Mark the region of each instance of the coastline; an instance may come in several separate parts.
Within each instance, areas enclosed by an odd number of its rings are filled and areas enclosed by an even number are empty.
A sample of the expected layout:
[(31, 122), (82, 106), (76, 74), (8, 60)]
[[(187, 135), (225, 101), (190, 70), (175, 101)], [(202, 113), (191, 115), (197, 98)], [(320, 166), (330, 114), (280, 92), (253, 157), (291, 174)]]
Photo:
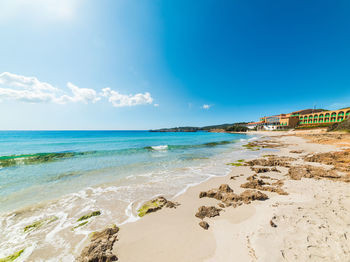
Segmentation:
[[(79, 255), (80, 251), (89, 239), (90, 234), (99, 230), (107, 225), (113, 224), (122, 225), (140, 219), (135, 214), (142, 203), (148, 199), (164, 193), (166, 197), (181, 195), (187, 188), (200, 183), (208, 179), (212, 176), (223, 175), (229, 172), (230, 167), (226, 165), (226, 159), (238, 158), (244, 153), (241, 146), (256, 137), (247, 136), (244, 140), (238, 138), (231, 149), (226, 149), (227, 153), (221, 153), (209, 159), (200, 160), (205, 165), (190, 166), (188, 170), (181, 168), (174, 170), (165, 170), (158, 175), (143, 174), (135, 180), (132, 176), (123, 178), (118, 184), (111, 183), (96, 187), (90, 187), (57, 199), (44, 201), (31, 206), (4, 213), (0, 220), (0, 224), (3, 229), (0, 235), (3, 240), (0, 250), (0, 258), (5, 257), (23, 249), (21, 256), (22, 261), (71, 261)], [(101, 211), (101, 215), (89, 219), (87, 225), (82, 222), (77, 222), (78, 218), (95, 211)], [(38, 223), (39, 227), (23, 232), (25, 227)], [(162, 181), (158, 180), (165, 175), (169, 178), (170, 184), (166, 185), (167, 180)], [(177, 182), (186, 185), (186, 187), (178, 187)], [(136, 191), (130, 191), (130, 182)], [(165, 154), (156, 151), (154, 155)], [(142, 188), (136, 185), (141, 181)], [(189, 172), (193, 173), (194, 177), (189, 176)], [(256, 154), (248, 151), (247, 154)], [(132, 200), (128, 201), (129, 194)]]
[[(347, 212), (350, 208), (350, 196), (347, 183), (326, 179), (302, 178), (298, 180), (291, 179), (287, 176), (289, 168), (281, 166), (276, 166), (280, 172), (267, 172), (257, 175), (271, 178), (266, 180), (270, 182), (277, 179), (283, 181), (282, 189), (286, 191), (289, 195), (281, 195), (276, 193), (263, 191), (269, 198), (264, 201), (256, 201), (236, 207), (224, 207), (218, 216), (203, 219), (210, 225), (207, 231), (198, 225), (201, 220), (194, 216), (200, 206), (218, 206), (219, 200), (211, 198), (199, 198), (200, 192), (218, 188), (223, 184), (227, 184), (235, 193), (239, 194), (246, 190), (239, 186), (247, 182), (247, 178), (255, 174), (249, 166), (233, 166), (229, 176), (211, 178), (204, 182), (190, 188), (183, 194), (171, 200), (180, 204), (177, 208), (163, 208), (156, 212), (148, 214), (135, 222), (122, 225), (118, 233), (118, 239), (114, 244), (112, 252), (122, 261), (225, 261), (237, 259), (245, 261), (342, 261), (349, 257), (350, 245), (346, 230)], [(302, 158), (309, 154), (325, 153), (342, 150), (341, 148), (327, 144), (314, 144), (291, 132), (287, 133), (263, 132), (264, 139), (273, 140), (281, 144), (278, 152), (273, 153), (278, 157), (294, 158), (291, 165), (301, 166), (307, 164)], [(310, 163), (314, 166), (329, 169), (327, 166), (317, 163)], [(326, 217), (332, 210), (337, 216)], [(323, 238), (327, 234), (328, 239)], [(90, 244), (88, 239), (86, 245)]]
[[(347, 189), (348, 183), (325, 178), (303, 178), (294, 181), (288, 174), (291, 167), (311, 165), (333, 173), (331, 166), (318, 163), (305, 162), (305, 156), (321, 153), (340, 152), (350, 145), (350, 135), (315, 131), (279, 132), (268, 132), (251, 132), (254, 139), (246, 139), (239, 156), (231, 160), (231, 167), (226, 165), (228, 173), (219, 172), (217, 176), (208, 176), (203, 180), (190, 184), (175, 194), (163, 194), (157, 193), (130, 203), (120, 201), (112, 192), (96, 188), (99, 196), (89, 205), (87, 201), (92, 191), (78, 200), (83, 209), (75, 208), (68, 213), (44, 213), (52, 219), (53, 230), (41, 236), (37, 229), (23, 237), (23, 233), (13, 239), (13, 243), (26, 239), (40, 240), (49, 243), (45, 246), (26, 245), (18, 261), (90, 261), (84, 252), (88, 247), (90, 255), (107, 256), (123, 261), (225, 261), (229, 260), (250, 261), (341, 261), (350, 253), (350, 245), (347, 239), (346, 223), (346, 212), (350, 210), (350, 194)], [(199, 197), (201, 193), (216, 190), (222, 185), (228, 185), (238, 197), (246, 191), (257, 191), (266, 195), (267, 200), (242, 199), (237, 202), (225, 202), (219, 197)], [(135, 215), (144, 202), (159, 196), (165, 196), (174, 206), (161, 208), (140, 218)], [(101, 216), (88, 220), (88, 229), (74, 221), (81, 215), (95, 210), (93, 205), (94, 201), (106, 203), (106, 207)], [(247, 164), (258, 159), (269, 159), (272, 155), (288, 165), (274, 165), (261, 173), (256, 170), (265, 166)], [(202, 219), (195, 216), (201, 206), (221, 208), (215, 216)], [(242, 188), (241, 185), (262, 180), (269, 189), (253, 187)], [(21, 229), (30, 222), (22, 213), (14, 212), (14, 216), (21, 220)], [(338, 215), (329, 222), (326, 215), (333, 210)], [(202, 221), (207, 222), (209, 227), (206, 231), (198, 224)], [(71, 255), (57, 256), (57, 252), (64, 249)], [(114, 218), (122, 213), (125, 219), (119, 222)], [(51, 219), (43, 228), (50, 231)], [(20, 251), (11, 249), (5, 255)], [(2, 227), (11, 221), (3, 220)], [(101, 248), (97, 243), (108, 243)], [(328, 244), (330, 251), (323, 251)], [(98, 240), (94, 239), (94, 235), (101, 236)], [(324, 242), (325, 233), (329, 241)], [(243, 151), (252, 152), (244, 155)], [(41, 208), (31, 211), (39, 212)], [(329, 231), (321, 232), (325, 228)], [(108, 239), (115, 239), (111, 243)], [(57, 200), (57, 204), (63, 201)], [(326, 203), (338, 203), (330, 205)], [(68, 201), (65, 206), (69, 207)]]

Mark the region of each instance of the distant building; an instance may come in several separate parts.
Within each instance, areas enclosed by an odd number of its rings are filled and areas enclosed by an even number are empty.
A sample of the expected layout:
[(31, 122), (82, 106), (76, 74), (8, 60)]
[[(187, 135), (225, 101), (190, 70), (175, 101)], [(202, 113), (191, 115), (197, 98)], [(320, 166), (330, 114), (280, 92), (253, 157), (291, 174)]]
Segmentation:
[[(332, 123), (341, 122), (350, 117), (350, 107), (332, 111), (321, 109), (309, 109), (301, 110), (290, 113), (264, 117), (260, 118), (260, 122), (249, 123), (254, 127), (249, 129), (258, 128), (256, 129), (265, 130), (276, 130), (281, 129), (294, 128), (299, 125), (315, 125)], [(249, 124), (246, 126), (249, 128)]]

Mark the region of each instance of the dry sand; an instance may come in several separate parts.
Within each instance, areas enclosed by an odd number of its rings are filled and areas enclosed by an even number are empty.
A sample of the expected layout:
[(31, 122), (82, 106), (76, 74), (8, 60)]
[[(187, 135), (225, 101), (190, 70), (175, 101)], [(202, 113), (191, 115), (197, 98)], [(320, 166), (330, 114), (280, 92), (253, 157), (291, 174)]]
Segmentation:
[[(287, 176), (288, 168), (284, 167), (276, 167), (280, 172), (270, 172), (259, 174), (273, 178), (283, 180), (284, 184), (282, 188), (290, 194), (281, 196), (275, 193), (262, 191), (270, 197), (266, 201), (254, 201), (250, 204), (244, 204), (235, 208), (231, 206), (223, 209), (219, 216), (204, 219), (209, 225), (209, 229), (205, 230), (198, 225), (201, 220), (194, 216), (200, 206), (214, 206), (218, 207), (219, 201), (212, 198), (199, 198), (199, 192), (217, 188), (222, 184), (227, 184), (238, 194), (246, 190), (239, 186), (247, 181), (246, 177), (256, 174), (248, 166), (232, 167), (232, 173), (226, 177), (214, 178), (190, 189), (173, 201), (181, 203), (176, 209), (170, 208), (164, 208), (156, 212), (148, 214), (138, 221), (121, 226), (118, 236), (118, 240), (114, 245), (113, 252), (121, 262), (141, 262), (180, 261), (185, 262), (208, 261), (269, 261), (350, 261), (350, 184), (331, 180), (302, 178), (301, 180), (292, 180)], [(276, 142), (285, 144), (276, 155), (297, 158), (291, 165), (304, 165), (302, 157), (311, 153), (328, 152), (342, 149), (334, 143), (315, 144), (306, 140), (308, 134), (293, 132), (264, 132), (263, 134)], [(302, 150), (302, 153), (290, 153), (295, 150)], [(316, 166), (325, 166), (318, 163), (310, 163)], [(344, 147), (349, 143), (337, 143)], [(271, 220), (277, 227), (271, 227)], [(238, 176), (234, 179), (230, 179), (231, 176)], [(270, 182), (277, 181), (266, 179)]]

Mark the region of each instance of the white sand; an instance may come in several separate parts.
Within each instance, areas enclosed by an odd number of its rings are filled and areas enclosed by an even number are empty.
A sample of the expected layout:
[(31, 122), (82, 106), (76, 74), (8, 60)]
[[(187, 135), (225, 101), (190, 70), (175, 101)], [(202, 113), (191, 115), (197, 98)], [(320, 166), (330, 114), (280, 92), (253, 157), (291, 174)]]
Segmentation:
[[(265, 192), (270, 198), (265, 201), (255, 201), (249, 205), (243, 205), (236, 208), (228, 207), (217, 217), (203, 219), (211, 225), (208, 230), (202, 229), (198, 224), (201, 220), (194, 216), (198, 208), (203, 205), (218, 205), (218, 200), (198, 197), (199, 192), (219, 187), (220, 184), (229, 184), (236, 194), (245, 191), (239, 186), (246, 181), (246, 177), (254, 174), (249, 167), (233, 167), (231, 173), (228, 177), (215, 178), (191, 188), (184, 194), (174, 200), (182, 204), (176, 209), (165, 208), (155, 213), (149, 214), (136, 222), (123, 225), (120, 230), (119, 239), (115, 244), (114, 251), (121, 262), (136, 262), (180, 261), (184, 262), (209, 261), (217, 262), (224, 261), (299, 261), (350, 261), (350, 185), (346, 183), (312, 179), (292, 180), (286, 178), (287, 168), (278, 168), (282, 173), (269, 172), (264, 175), (284, 180), (285, 184), (283, 188), (289, 195), (279, 195), (275, 193)], [(283, 156), (299, 157), (299, 154), (290, 154), (289, 150), (303, 150), (307, 153), (333, 151), (338, 149), (333, 146), (308, 143), (301, 138), (293, 136), (282, 136), (280, 132), (263, 133), (277, 137), (273, 138), (289, 145), (276, 154)], [(270, 227), (270, 221), (273, 217), (277, 227)], [(244, 174), (232, 181), (230, 175)], [(294, 164), (301, 164), (303, 160), (297, 160)]]

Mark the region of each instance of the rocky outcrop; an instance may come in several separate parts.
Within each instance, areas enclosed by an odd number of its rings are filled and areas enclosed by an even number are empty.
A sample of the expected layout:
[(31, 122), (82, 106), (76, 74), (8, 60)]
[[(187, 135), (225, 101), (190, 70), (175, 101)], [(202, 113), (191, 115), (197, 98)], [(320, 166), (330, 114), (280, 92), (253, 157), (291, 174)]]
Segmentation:
[(210, 218), (212, 217), (219, 216), (222, 209), (219, 209), (214, 206), (206, 207), (208, 206), (202, 206), (198, 208), (198, 212), (194, 215), (197, 217), (201, 219), (204, 219), (206, 217)]
[(113, 245), (117, 239), (117, 235), (119, 228), (115, 226), (107, 228), (100, 232), (96, 232), (92, 235), (90, 244), (84, 248), (80, 256), (76, 261), (79, 262), (106, 262), (117, 261), (118, 259), (116, 255), (112, 253)]
[(142, 217), (147, 214), (158, 211), (164, 207), (171, 208), (176, 208), (180, 204), (175, 202), (169, 201), (165, 198), (161, 196), (159, 197), (158, 197), (145, 203), (138, 211), (138, 216)]
[(350, 149), (349, 149), (337, 152), (334, 152), (322, 153), (311, 155), (307, 155), (309, 156), (304, 157), (304, 160), (308, 162), (316, 162), (328, 165), (330, 165), (334, 166), (335, 170), (343, 172), (348, 172), (346, 173), (350, 174)]
[(248, 190), (247, 190), (240, 194), (239, 195), (234, 193), (232, 189), (226, 184), (222, 184), (218, 189), (212, 189), (206, 192), (200, 192), (199, 198), (206, 197), (213, 198), (219, 200), (222, 208), (222, 205), (227, 206), (225, 207), (231, 206), (236, 207), (242, 204), (242, 203), (246, 203), (246, 205), (249, 201), (256, 200), (264, 200), (268, 198), (267, 195), (264, 194), (258, 191)]
[(288, 195), (288, 193), (284, 191), (281, 187), (283, 186), (284, 182), (280, 180), (270, 185), (272, 186), (265, 186), (271, 184), (264, 181), (265, 180), (260, 179), (255, 175), (254, 175), (249, 177), (246, 179), (250, 182), (247, 182), (241, 185), (242, 188), (256, 189), (259, 190), (272, 192), (277, 193), (281, 195)]

